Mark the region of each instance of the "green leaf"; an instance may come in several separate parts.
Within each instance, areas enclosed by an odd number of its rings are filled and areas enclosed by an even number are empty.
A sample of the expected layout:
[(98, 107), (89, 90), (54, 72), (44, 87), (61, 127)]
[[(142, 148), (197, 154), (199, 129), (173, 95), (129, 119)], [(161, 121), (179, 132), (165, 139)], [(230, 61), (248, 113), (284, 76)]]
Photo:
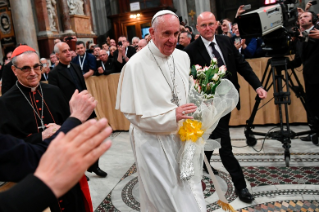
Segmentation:
[(191, 74), (195, 80), (197, 77), (197, 71), (194, 65), (193, 65), (190, 72), (190, 76)]

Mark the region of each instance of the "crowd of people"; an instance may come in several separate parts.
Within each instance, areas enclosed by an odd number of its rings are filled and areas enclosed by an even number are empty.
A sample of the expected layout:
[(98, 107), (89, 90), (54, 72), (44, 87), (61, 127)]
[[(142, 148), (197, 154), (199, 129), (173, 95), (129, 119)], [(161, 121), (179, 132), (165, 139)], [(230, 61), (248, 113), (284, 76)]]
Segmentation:
[[(191, 26), (181, 26), (177, 14), (163, 9), (154, 15), (149, 33), (144, 38), (134, 37), (129, 42), (126, 36), (120, 36), (117, 40), (107, 37), (106, 42), (99, 45), (89, 42), (85, 43), (74, 36), (54, 40), (54, 50), (49, 59), (43, 58), (31, 47), (22, 43), (4, 57), (5, 64), (2, 68), (2, 95), (0, 99), (0, 181), (23, 181), (5, 194), (0, 194), (0, 210), (9, 211), (41, 211), (48, 207), (53, 211), (93, 211), (87, 182), (88, 178), (83, 174), (86, 170), (104, 178), (108, 174), (99, 168), (99, 157), (111, 146), (110, 142), (101, 143), (112, 131), (105, 119), (96, 122), (94, 109), (98, 103), (87, 90), (85, 83), (87, 77), (121, 73), (118, 89), (116, 106), (131, 123), (130, 130), (130, 138), (138, 170), (141, 211), (207, 211), (200, 181), (194, 178), (181, 182), (179, 178), (179, 163), (176, 158), (181, 146), (181, 142), (176, 132), (180, 121), (194, 118), (188, 115), (196, 110), (196, 105), (187, 103), (189, 68), (193, 65), (206, 66), (215, 57), (218, 61), (218, 67), (225, 65), (230, 74), (226, 77), (239, 92), (238, 73), (252, 86), (261, 100), (267, 97), (267, 92), (245, 58), (263, 57), (262, 38), (241, 39), (236, 19), (232, 23), (229, 18), (219, 22), (212, 12), (204, 12), (198, 15), (196, 27), (198, 35)], [(298, 39), (296, 58), (289, 65), (294, 68), (303, 64), (308, 106), (307, 112), (309, 123), (314, 132), (319, 132), (318, 95), (318, 71), (313, 72), (319, 46), (316, 14), (307, 11), (312, 5), (308, 3), (305, 11), (300, 11), (299, 17), (300, 31), (308, 30), (312, 45), (307, 45)], [(254, 199), (248, 188), (241, 168), (232, 151), (229, 129), (230, 114), (226, 114), (218, 123), (217, 127), (210, 135), (210, 139), (220, 139), (221, 147), (219, 151), (222, 163), (231, 176), (237, 195), (242, 202), (251, 203)], [(31, 190), (31, 185), (40, 187), (39, 191), (27, 198), (17, 194)], [(205, 148), (205, 155), (210, 162), (213, 151)], [(68, 39), (77, 43), (73, 51), (67, 43)], [(205, 171), (212, 169), (214, 174), (218, 174), (218, 170), (202, 165)], [(7, 197), (20, 198), (18, 205)], [(240, 5), (236, 16), (245, 12)], [(310, 51), (302, 51), (305, 47)], [(240, 110), (240, 102), (236, 107)], [(43, 200), (40, 204), (38, 198)]]

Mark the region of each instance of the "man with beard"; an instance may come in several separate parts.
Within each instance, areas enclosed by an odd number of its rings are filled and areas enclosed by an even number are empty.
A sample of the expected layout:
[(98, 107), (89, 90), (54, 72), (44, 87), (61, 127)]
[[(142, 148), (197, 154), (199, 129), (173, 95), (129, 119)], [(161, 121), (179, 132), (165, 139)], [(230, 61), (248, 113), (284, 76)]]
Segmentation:
[[(318, 111), (319, 103), (319, 88), (318, 90), (319, 82), (319, 69), (317, 63), (319, 52), (319, 41), (316, 37), (312, 37), (318, 30), (318, 26), (316, 26), (317, 18), (315, 12), (304, 12), (300, 15), (299, 20), (300, 26), (303, 31), (309, 33), (309, 38), (308, 42), (302, 41), (298, 39), (296, 46), (296, 52), (295, 59), (290, 63), (294, 67), (299, 67), (302, 63), (303, 67), (303, 73), (305, 84), (306, 108), (307, 114), (308, 124), (312, 131), (319, 136), (319, 109)], [(310, 135), (309, 135), (305, 137), (301, 137), (301, 140), (306, 141), (310, 141), (312, 140), (314, 144), (318, 145), (318, 139), (313, 141)]]

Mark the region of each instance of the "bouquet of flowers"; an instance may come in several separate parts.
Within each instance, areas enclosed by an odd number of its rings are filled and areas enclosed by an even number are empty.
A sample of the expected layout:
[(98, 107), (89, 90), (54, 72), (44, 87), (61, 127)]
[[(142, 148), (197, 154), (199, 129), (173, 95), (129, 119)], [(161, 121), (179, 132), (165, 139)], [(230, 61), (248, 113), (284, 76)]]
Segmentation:
[[(193, 103), (197, 106), (197, 110), (192, 115), (194, 119), (186, 119), (181, 125), (178, 132), (182, 143), (182, 147), (179, 153), (178, 157), (180, 165), (180, 178), (183, 180), (187, 180), (194, 177), (201, 179), (202, 173), (202, 168), (204, 157), (204, 147), (206, 151), (211, 151), (217, 148), (220, 148), (220, 144), (216, 141), (207, 138), (216, 127), (220, 119), (221, 118), (232, 111), (237, 105), (239, 97), (238, 92), (232, 83), (224, 77), (229, 74), (225, 66), (218, 67), (217, 59), (213, 57), (210, 66), (202, 67), (198, 65), (193, 66), (190, 73), (190, 88), (188, 98), (188, 103)], [(220, 205), (223, 205), (223, 202), (227, 201), (221, 191), (222, 190), (216, 188), (219, 185), (215, 185), (216, 178), (214, 184), (221, 200)]]

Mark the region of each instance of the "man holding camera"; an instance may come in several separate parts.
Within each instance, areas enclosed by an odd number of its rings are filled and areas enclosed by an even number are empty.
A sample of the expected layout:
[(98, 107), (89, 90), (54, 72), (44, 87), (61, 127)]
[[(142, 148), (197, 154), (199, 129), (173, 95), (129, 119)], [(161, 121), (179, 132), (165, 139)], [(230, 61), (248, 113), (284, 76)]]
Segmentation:
[(118, 60), (117, 61), (121, 64), (116, 68), (116, 72), (121, 72), (122, 67), (127, 63), (132, 56), (136, 53), (136, 49), (128, 44), (130, 43), (128, 42), (126, 37), (124, 36), (120, 36), (118, 39), (118, 48), (113, 54), (113, 58)]
[[(309, 33), (302, 33), (305, 34), (309, 34), (309, 39), (298, 39), (296, 45), (296, 52), (295, 59), (291, 63), (291, 67), (299, 67), (302, 63), (303, 67), (303, 74), (305, 82), (306, 98), (306, 107), (307, 113), (308, 123), (312, 131), (319, 134), (319, 109), (318, 111), (319, 103), (319, 68), (318, 64), (319, 52), (319, 39), (313, 39), (312, 34), (318, 31), (316, 26), (317, 18), (316, 14), (312, 12), (305, 12), (300, 15), (299, 20), (300, 26), (304, 31)], [(301, 138), (301, 140), (306, 141), (310, 141), (312, 140), (310, 135)], [(318, 139), (313, 140), (314, 144), (318, 145)]]

